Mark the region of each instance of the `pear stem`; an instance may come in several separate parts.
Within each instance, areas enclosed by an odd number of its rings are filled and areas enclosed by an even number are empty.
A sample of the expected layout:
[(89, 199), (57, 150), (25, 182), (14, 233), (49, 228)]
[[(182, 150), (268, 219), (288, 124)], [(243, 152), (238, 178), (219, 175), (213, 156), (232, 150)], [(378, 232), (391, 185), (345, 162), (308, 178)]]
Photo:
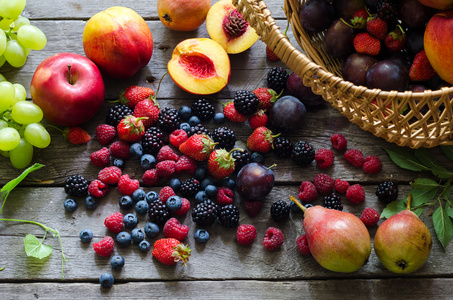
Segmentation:
[(407, 197), (407, 202), (406, 209), (410, 211), (411, 209), (411, 203), (412, 195), (409, 193)]
[(289, 199), (293, 202), (305, 213), (305, 211), (308, 209), (299, 202), (301, 201), (298, 201), (295, 197), (291, 196), (289, 196)]

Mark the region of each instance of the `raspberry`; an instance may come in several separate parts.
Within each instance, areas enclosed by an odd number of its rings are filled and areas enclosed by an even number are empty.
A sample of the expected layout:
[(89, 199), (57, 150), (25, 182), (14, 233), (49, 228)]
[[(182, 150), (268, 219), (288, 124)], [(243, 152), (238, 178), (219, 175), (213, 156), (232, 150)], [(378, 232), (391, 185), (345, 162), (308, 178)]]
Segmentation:
[(311, 252), (308, 245), (307, 239), (305, 234), (301, 234), (303, 235), (298, 236), (296, 240), (296, 245), (299, 252), (300, 253), (303, 255), (311, 255)]
[(332, 147), (337, 150), (345, 150), (347, 147), (347, 141), (345, 137), (341, 134), (338, 133), (333, 135), (330, 138), (331, 144), (332, 142)]
[(121, 140), (113, 142), (110, 146), (110, 150), (113, 156), (117, 157), (118, 158), (126, 159), (130, 157), (130, 144), (125, 141)]
[(105, 167), (109, 164), (110, 160), (110, 152), (108, 148), (104, 147), (103, 148), (95, 152), (94, 152), (90, 155), (90, 159), (93, 164), (99, 167)]
[(162, 178), (168, 178), (172, 176), (175, 172), (175, 168), (176, 164), (174, 161), (170, 160), (165, 160), (158, 163), (157, 162), (156, 169), (157, 175)]
[(380, 218), (380, 216), (378, 212), (373, 208), (366, 208), (363, 212), (360, 218), (361, 221), (367, 226), (373, 226), (377, 224)]
[(315, 156), (315, 160), (317, 164), (317, 166), (321, 169), (327, 169), (331, 167), (334, 161), (335, 156), (333, 152), (329, 149), (321, 148), (316, 151)]
[(182, 216), (186, 214), (190, 209), (190, 201), (186, 198), (181, 197), (183, 203), (180, 209), (174, 212), (174, 214), (178, 216)]
[(184, 240), (186, 237), (189, 231), (189, 226), (181, 224), (176, 218), (172, 217), (165, 224), (163, 228), (163, 231), (165, 238), (174, 238), (180, 241)]
[(336, 179), (334, 183), (334, 188), (338, 193), (342, 194), (346, 193), (346, 192), (349, 187), (349, 183), (346, 181), (340, 179)]
[(236, 234), (236, 238), (237, 242), (241, 245), (248, 245), (252, 243), (255, 239), (257, 234), (255, 226), (246, 224), (241, 224), (237, 229)]
[(382, 163), (380, 159), (376, 156), (372, 155), (370, 155), (365, 158), (365, 161), (363, 165), (363, 169), (366, 173), (373, 174), (380, 172), (382, 168)]
[(106, 195), (109, 191), (109, 186), (103, 182), (97, 179), (95, 179), (89, 184), (88, 189), (89, 194), (90, 194), (94, 197), (99, 198)]
[(166, 186), (162, 188), (159, 193), (159, 200), (163, 203), (165, 204), (170, 197), (176, 195), (173, 189), (169, 186)]
[(112, 237), (108, 236), (107, 236), (102, 239), (102, 240), (98, 242), (93, 244), (93, 248), (96, 253), (100, 256), (105, 258), (110, 256), (113, 253), (114, 249), (114, 241)]
[(116, 234), (117, 234), (122, 231), (124, 224), (123, 220), (123, 216), (121, 212), (116, 212), (118, 213), (114, 213), (105, 218), (104, 223), (107, 229)]
[(135, 179), (131, 179), (129, 176), (129, 175), (126, 174), (121, 176), (119, 181), (118, 184), (118, 189), (121, 194), (125, 195), (132, 196), (133, 192), (139, 188), (139, 181)]
[(347, 189), (346, 196), (346, 197), (351, 203), (355, 204), (358, 204), (364, 201), (365, 199), (365, 193), (363, 188), (360, 184), (356, 184), (351, 186)]
[(314, 200), (317, 198), (318, 194), (316, 186), (311, 182), (309, 181), (303, 181), (299, 187), (299, 190), (298, 197), (301, 201), (305, 202), (309, 202)]
[(344, 153), (344, 157), (347, 162), (351, 164), (355, 167), (359, 168), (363, 165), (365, 160), (364, 157), (363, 153), (359, 150), (355, 149), (349, 149)]
[(190, 175), (194, 175), (198, 167), (198, 162), (186, 155), (182, 155), (176, 163), (175, 170), (176, 168), (176, 173), (180, 174), (178, 173), (184, 172)]
[(188, 139), (188, 135), (186, 131), (182, 129), (176, 129), (170, 134), (169, 139), (170, 142), (174, 147), (179, 148), (180, 145)]
[(326, 174), (320, 173), (315, 176), (314, 180), (314, 184), (318, 192), (322, 194), (329, 194), (332, 190), (334, 187), (334, 179), (328, 175)]
[(101, 124), (97, 126), (96, 131), (96, 136), (98, 140), (101, 145), (106, 145), (110, 143), (112, 141), (116, 134), (116, 129), (114, 126), (106, 124)]
[(158, 184), (160, 179), (159, 175), (157, 174), (157, 170), (155, 169), (148, 169), (150, 170), (146, 170), (142, 177), (143, 183), (146, 185), (150, 186), (154, 186)]
[(284, 237), (282, 232), (280, 229), (273, 227), (269, 227), (265, 232), (263, 240), (263, 246), (268, 250), (273, 250), (277, 249), (281, 247), (284, 241)]
[(258, 215), (261, 210), (263, 203), (262, 201), (245, 201), (244, 204), (244, 208), (247, 213), (250, 217), (254, 217), (254, 216)]
[(222, 206), (225, 205), (232, 204), (233, 202), (234, 194), (232, 190), (226, 187), (219, 187), (217, 191), (216, 200), (218, 204)]
[(121, 178), (122, 173), (121, 169), (115, 166), (110, 166), (112, 167), (107, 167), (101, 170), (98, 174), (98, 179), (103, 182), (109, 185), (114, 185), (118, 183), (120, 176)]
[(179, 160), (179, 155), (178, 155), (174, 152), (172, 148), (167, 145), (164, 145), (159, 151), (157, 155), (157, 161), (160, 162), (167, 160), (170, 160), (176, 162)]

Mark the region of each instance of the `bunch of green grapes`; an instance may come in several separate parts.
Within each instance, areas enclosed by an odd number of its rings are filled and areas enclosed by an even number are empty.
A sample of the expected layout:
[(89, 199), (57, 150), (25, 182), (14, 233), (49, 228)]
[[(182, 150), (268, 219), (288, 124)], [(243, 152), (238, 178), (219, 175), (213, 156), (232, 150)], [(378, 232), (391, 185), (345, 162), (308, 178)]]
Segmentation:
[(26, 0), (0, 0), (0, 68), (7, 61), (12, 67), (21, 67), (25, 64), (28, 54), (33, 50), (40, 50), (44, 48), (47, 42), (45, 34), (38, 28), (30, 24), (29, 19), (20, 15), (25, 7)]
[(0, 73), (0, 151), (2, 155), (9, 158), (14, 167), (20, 169), (24, 168), (31, 163), (33, 156), (33, 146), (39, 148), (46, 148), (50, 143), (51, 139), (50, 135), (43, 125), (40, 123), (43, 117), (43, 113), (40, 107), (30, 101), (26, 101), (26, 90), (23, 85), (9, 83)]

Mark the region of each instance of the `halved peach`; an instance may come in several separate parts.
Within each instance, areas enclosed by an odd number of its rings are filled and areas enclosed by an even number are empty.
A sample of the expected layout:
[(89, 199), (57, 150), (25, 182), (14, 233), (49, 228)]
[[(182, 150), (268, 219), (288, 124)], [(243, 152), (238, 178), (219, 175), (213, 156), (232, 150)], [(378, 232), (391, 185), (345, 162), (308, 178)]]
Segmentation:
[(168, 72), (175, 83), (185, 91), (195, 94), (204, 95), (216, 93), (225, 87), (229, 80), (231, 71), (229, 58), (227, 52), (216, 42), (207, 38), (194, 38), (187, 39), (179, 43), (174, 49), (171, 60), (167, 63)]
[(234, 54), (242, 52), (250, 48), (259, 38), (255, 31), (236, 9), (231, 0), (220, 0), (211, 7), (206, 18), (206, 24), (208, 33), (211, 38), (222, 46), (227, 52), (227, 53)]

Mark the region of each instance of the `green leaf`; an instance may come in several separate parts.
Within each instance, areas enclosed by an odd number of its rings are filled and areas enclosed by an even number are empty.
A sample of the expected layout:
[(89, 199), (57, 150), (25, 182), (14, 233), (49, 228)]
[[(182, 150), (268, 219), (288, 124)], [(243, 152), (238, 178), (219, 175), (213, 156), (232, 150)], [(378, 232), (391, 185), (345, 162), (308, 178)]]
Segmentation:
[(44, 165), (37, 163), (35, 163), (35, 164), (23, 171), (21, 175), (5, 184), (0, 191), (1, 192), (10, 191), (16, 187), (28, 174), (44, 166)]
[(445, 210), (446, 208), (446, 211), (447, 215), (451, 218), (453, 218), (453, 207), (451, 207), (451, 206), (447, 204)]
[(452, 178), (453, 176), (453, 172), (450, 171), (441, 166), (437, 166), (430, 169), (433, 174), (434, 175), (440, 178), (445, 179)]
[(448, 200), (450, 198), (451, 192), (451, 188), (452, 188), (450, 183), (447, 183), (444, 189), (441, 194), (441, 197), (443, 197), (443, 199)]
[(410, 170), (415, 171), (429, 170), (429, 168), (424, 165), (419, 161), (418, 160), (415, 155), (414, 152), (398, 147), (399, 148), (388, 149), (384, 148), (384, 149), (389, 155), (393, 162), (400, 167), (406, 169)]
[(416, 209), (410, 210), (417, 215), (419, 217), (420, 217), (424, 210), (424, 207), (423, 206)]
[(430, 202), (431, 200), (435, 198), (436, 194), (438, 193), (438, 189), (434, 189), (429, 191), (420, 190), (412, 188), (410, 192), (412, 194), (411, 207), (417, 207), (425, 204)]
[(435, 211), (433, 215), (433, 222), (435, 231), (438, 239), (441, 243), (445, 251), (447, 246), (450, 242), (453, 237), (453, 224), (445, 209), (440, 205)]
[(440, 185), (435, 181), (431, 179), (427, 178), (416, 178), (411, 184), (412, 188), (415, 189), (419, 190), (430, 191), (434, 189), (438, 189), (441, 185)]
[(437, 161), (431, 154), (428, 149), (424, 148), (419, 148), (414, 151), (414, 153), (416, 158), (426, 166), (430, 168), (433, 168), (439, 165)]
[(453, 160), (453, 146), (440, 146), (441, 151), (443, 152), (445, 156), (451, 160)]
[(50, 245), (43, 245), (37, 238), (37, 237), (31, 234), (27, 234), (24, 239), (25, 251), (28, 257), (29, 256), (34, 257), (40, 259), (42, 259), (48, 257), (53, 251), (53, 247)]
[(406, 209), (406, 207), (405, 203), (401, 200), (396, 200), (392, 202), (391, 202), (385, 207), (380, 216), (383, 218), (388, 218)]

